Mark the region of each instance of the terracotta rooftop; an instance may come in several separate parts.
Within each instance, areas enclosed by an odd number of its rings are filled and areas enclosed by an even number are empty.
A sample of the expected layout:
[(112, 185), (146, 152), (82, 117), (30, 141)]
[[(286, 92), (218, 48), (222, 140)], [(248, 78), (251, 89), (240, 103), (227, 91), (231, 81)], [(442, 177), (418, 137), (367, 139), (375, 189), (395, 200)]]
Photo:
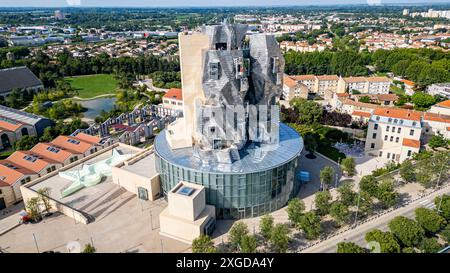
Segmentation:
[(403, 79), (399, 81), (404, 83), (405, 83), (405, 84), (410, 86), (414, 86), (416, 84), (412, 81)]
[(406, 109), (394, 108), (379, 108), (374, 111), (374, 115), (396, 118), (410, 120), (419, 121), (421, 120), (422, 112), (414, 111)]
[(426, 112), (423, 116), (424, 120), (437, 121), (437, 122), (450, 123), (450, 117), (449, 115), (445, 115), (433, 113)]
[(339, 79), (340, 78), (336, 75), (320, 75), (322, 76), (317, 76), (318, 80), (321, 81), (338, 81)]
[(364, 108), (375, 109), (379, 108), (379, 105), (368, 103), (359, 102), (346, 98), (345, 97), (342, 101), (343, 104), (351, 105), (357, 107)]
[(13, 132), (20, 128), (23, 124), (17, 121), (4, 117), (0, 116), (0, 129), (4, 130), (5, 131), (13, 131)]
[(354, 116), (358, 116), (365, 117), (369, 118), (371, 115), (371, 113), (370, 112), (358, 111), (352, 111), (354, 112), (350, 115)]
[(447, 101), (443, 101), (437, 104), (437, 105), (441, 107), (450, 108), (450, 100), (445, 100)]
[(289, 87), (290, 88), (292, 88), (296, 86), (297, 84), (297, 82), (289, 76), (285, 75), (284, 74), (283, 80), (285, 85)]
[(97, 136), (93, 136), (88, 134), (83, 133), (79, 133), (73, 138), (75, 138), (82, 141), (92, 144), (97, 144), (101, 145), (102, 138), (101, 138)]
[(367, 77), (367, 80), (370, 82), (390, 82), (391, 80), (389, 78), (385, 77)]
[(301, 75), (289, 76), (292, 78), (297, 81), (311, 80), (315, 80), (316, 78), (316, 76), (311, 74), (307, 75)]
[(59, 163), (63, 164), (65, 160), (66, 160), (75, 154), (79, 154), (67, 150), (53, 144), (49, 143), (38, 143), (38, 144), (34, 146), (31, 150), (33, 152), (39, 155), (41, 155), (45, 157), (50, 158), (58, 162)]
[(404, 138), (402, 144), (402, 146), (406, 146), (416, 148), (420, 148), (420, 141), (412, 139)]
[(365, 77), (344, 77), (343, 80), (348, 83), (367, 82), (367, 78)]
[(176, 88), (171, 88), (165, 93), (164, 98), (166, 98), (178, 100), (182, 100), (182, 89)]
[(25, 175), (30, 175), (35, 174), (37, 173), (33, 171), (25, 168), (9, 160), (0, 160), (0, 175), (2, 178), (1, 180), (9, 185), (12, 185)]
[(78, 138), (67, 136), (59, 136), (52, 141), (50, 143), (58, 146), (68, 150), (83, 154), (89, 150), (93, 145), (89, 143), (76, 139)]
[(34, 153), (30, 151), (17, 151), (8, 157), (8, 160), (34, 172), (38, 173), (47, 167), (48, 165), (53, 164), (59, 163), (57, 161), (47, 157)]

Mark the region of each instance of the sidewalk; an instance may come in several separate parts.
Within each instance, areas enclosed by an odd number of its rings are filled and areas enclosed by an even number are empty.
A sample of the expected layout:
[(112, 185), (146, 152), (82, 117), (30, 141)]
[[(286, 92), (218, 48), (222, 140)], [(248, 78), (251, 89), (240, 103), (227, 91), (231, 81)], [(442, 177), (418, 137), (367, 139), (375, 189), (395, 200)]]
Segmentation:
[(23, 202), (20, 203), (9, 207), (2, 210), (0, 210), (0, 236), (11, 229), (19, 225), (20, 215), (19, 217), (19, 212), (23, 210), (24, 206)]

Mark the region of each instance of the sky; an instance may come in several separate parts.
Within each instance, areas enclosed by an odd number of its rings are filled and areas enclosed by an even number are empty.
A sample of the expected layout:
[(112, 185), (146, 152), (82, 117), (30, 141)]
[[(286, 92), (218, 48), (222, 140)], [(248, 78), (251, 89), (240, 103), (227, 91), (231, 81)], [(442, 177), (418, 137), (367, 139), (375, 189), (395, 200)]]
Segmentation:
[(219, 0), (212, 1), (210, 0), (0, 0), (0, 7), (63, 7), (67, 6), (104, 7), (118, 7), (122, 6), (131, 7), (156, 7), (179, 6), (259, 6), (266, 5), (270, 6), (291, 5), (324, 5), (347, 4), (365, 4), (378, 3), (380, 2), (384, 4), (395, 3), (410, 4), (417, 3), (450, 3), (450, 0)]

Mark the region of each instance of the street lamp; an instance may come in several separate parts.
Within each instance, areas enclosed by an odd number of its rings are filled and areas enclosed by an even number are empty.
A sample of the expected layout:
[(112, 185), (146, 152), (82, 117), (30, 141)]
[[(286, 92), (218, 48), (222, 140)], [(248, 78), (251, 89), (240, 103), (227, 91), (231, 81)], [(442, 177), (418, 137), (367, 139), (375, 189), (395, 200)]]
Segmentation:
[[(355, 215), (354, 226), (358, 225), (357, 224), (358, 215), (360, 203), (361, 195), (361, 191), (359, 188), (358, 194), (357, 205), (357, 209)], [(365, 200), (363, 197), (362, 199), (365, 201)]]

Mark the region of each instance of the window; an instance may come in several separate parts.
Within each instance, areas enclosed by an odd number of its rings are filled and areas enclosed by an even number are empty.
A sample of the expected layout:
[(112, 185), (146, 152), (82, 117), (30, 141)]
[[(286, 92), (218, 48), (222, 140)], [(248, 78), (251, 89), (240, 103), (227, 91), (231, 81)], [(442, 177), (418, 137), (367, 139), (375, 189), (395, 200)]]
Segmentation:
[(410, 136), (413, 136), (414, 134), (414, 130), (412, 128), (410, 131)]
[(393, 128), (392, 126), (392, 132), (395, 132), (395, 127), (396, 129), (395, 125)]
[(392, 157), (393, 161), (395, 158), (395, 154), (393, 152)]
[(373, 133), (372, 138), (375, 139), (376, 139), (377, 134), (375, 133)]
[(0, 196), (2, 194), (2, 190), (0, 188)]
[(379, 153), (379, 157), (382, 157), (383, 152), (381, 150)]
[(389, 131), (390, 130), (390, 126), (387, 126), (386, 129), (386, 131)]
[(408, 150), (407, 155), (408, 157), (411, 156), (412, 152), (411, 150)]
[(417, 123), (415, 121), (411, 124), (414, 126), (416, 126)]
[(77, 140), (72, 139), (68, 139), (67, 142), (77, 145), (81, 143)]
[(51, 169), (53, 171), (57, 170), (56, 169), (56, 166), (52, 166)]
[(398, 143), (399, 141), (399, 137), (396, 137), (396, 138), (395, 142)]
[(377, 130), (378, 128), (378, 124), (374, 124), (374, 130)]
[(392, 118), (390, 118), (389, 117), (388, 122), (392, 122)]
[(31, 177), (27, 177), (26, 179), (26, 183), (27, 182), (31, 181)]
[(390, 142), (393, 142), (394, 138), (392, 135), (390, 138)]
[(47, 147), (47, 150), (51, 152), (57, 154), (55, 153), (59, 153), (60, 150), (54, 147)]
[(389, 160), (390, 156), (390, 153), (387, 153), (387, 157)]
[(401, 128), (399, 127), (397, 131), (397, 133), (400, 133), (401, 132)]
[(375, 143), (371, 143), (371, 149), (374, 149), (375, 147)]
[(22, 158), (26, 160), (34, 163), (37, 159), (37, 157), (31, 155), (27, 155)]
[(138, 195), (139, 199), (146, 200), (148, 200), (148, 193), (147, 189), (146, 189), (142, 187), (138, 187)]
[(397, 123), (398, 121), (398, 119), (394, 119), (394, 123)]
[(21, 185), (23, 185), (27, 182), (25, 181), (27, 180), (23, 179), (20, 181)]
[(50, 173), (51, 172), (51, 168), (47, 168), (47, 173)]
[(380, 119), (379, 115), (378, 117), (377, 115), (376, 120), (379, 121)]
[(209, 75), (210, 79), (217, 80), (219, 79), (219, 66), (220, 68), (219, 62), (212, 62), (210, 63), (209, 64)]
[(385, 135), (384, 140), (387, 141), (388, 137), (389, 136)]

